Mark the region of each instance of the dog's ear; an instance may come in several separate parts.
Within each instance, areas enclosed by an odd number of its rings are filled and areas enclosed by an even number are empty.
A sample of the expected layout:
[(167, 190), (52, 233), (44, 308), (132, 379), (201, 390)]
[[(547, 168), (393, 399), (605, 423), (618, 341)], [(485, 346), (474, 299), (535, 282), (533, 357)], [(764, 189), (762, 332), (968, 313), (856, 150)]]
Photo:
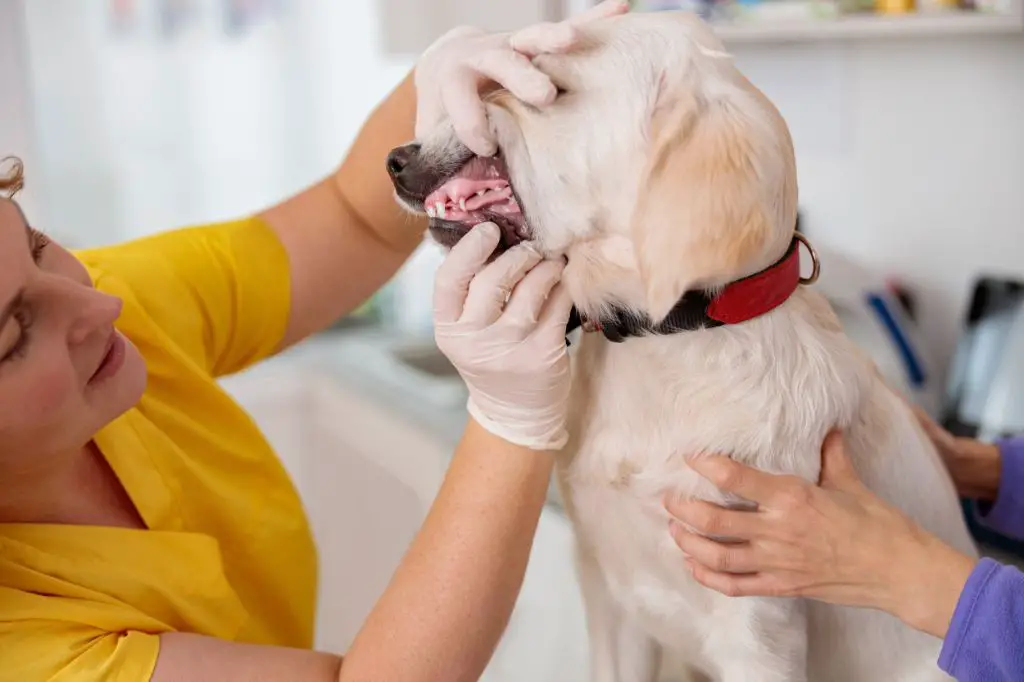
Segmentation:
[(764, 167), (761, 160), (775, 151), (771, 140), (746, 111), (727, 101), (706, 101), (690, 93), (668, 95), (663, 88), (651, 121), (652, 150), (641, 180), (631, 230), (649, 315), (657, 322), (665, 318), (685, 291), (692, 288), (714, 286), (742, 275), (764, 253), (772, 237), (777, 205), (766, 197), (771, 188), (763, 174), (775, 171)]

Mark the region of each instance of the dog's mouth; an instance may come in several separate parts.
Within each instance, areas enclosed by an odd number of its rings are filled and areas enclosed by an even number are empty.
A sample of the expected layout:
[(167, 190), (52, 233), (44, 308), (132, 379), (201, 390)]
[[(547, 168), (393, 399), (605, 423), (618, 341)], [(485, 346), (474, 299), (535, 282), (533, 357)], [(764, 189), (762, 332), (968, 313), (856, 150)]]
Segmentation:
[(531, 238), (532, 233), (524, 216), (521, 205), (510, 180), (506, 163), (500, 154), (493, 157), (472, 157), (458, 170), (427, 195), (423, 203), (423, 209), (429, 216), (429, 227), (435, 240), (449, 248), (456, 243), (476, 225), (485, 222), (493, 222), (500, 227), (502, 235), (498, 250), (502, 251)]

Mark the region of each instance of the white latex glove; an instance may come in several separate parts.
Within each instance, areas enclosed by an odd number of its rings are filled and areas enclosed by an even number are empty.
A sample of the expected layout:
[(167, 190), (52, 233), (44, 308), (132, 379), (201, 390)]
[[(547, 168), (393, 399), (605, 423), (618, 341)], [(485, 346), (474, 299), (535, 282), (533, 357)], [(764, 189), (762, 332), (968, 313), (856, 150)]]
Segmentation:
[(499, 228), (492, 223), (481, 223), (455, 245), (437, 271), (434, 298), (434, 323), (436, 344), (458, 370), (469, 390), (468, 410), (472, 417), (488, 431), (510, 442), (537, 450), (560, 449), (567, 441), (566, 420), (571, 378), (565, 339), (565, 329), (573, 302), (559, 281), (565, 265), (562, 261), (543, 260), (536, 250), (526, 243), (513, 247), (488, 264), (487, 260), (499, 242)]
[(473, 27), (461, 27), (451, 30), (432, 44), (419, 59), (414, 76), (417, 95), (416, 138), (422, 139), (448, 117), (456, 134), (477, 156), (492, 156), (496, 148), (480, 93), (483, 86), (496, 83), (523, 101), (538, 107), (554, 102), (556, 90), (549, 77), (532, 65), (530, 59), (540, 54), (564, 52), (572, 49), (577, 43), (576, 25), (628, 11), (629, 3), (622, 0), (607, 0), (587, 11), (561, 22), (536, 24), (514, 33), (489, 33)]

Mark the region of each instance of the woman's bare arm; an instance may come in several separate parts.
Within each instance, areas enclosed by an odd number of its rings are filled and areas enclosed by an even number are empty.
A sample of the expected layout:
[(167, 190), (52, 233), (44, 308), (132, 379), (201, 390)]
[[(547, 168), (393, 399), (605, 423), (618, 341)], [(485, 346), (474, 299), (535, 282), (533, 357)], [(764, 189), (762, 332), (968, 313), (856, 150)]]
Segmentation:
[(291, 269), (291, 312), (282, 348), (289, 346), (328, 326), (363, 303), (393, 275), (422, 240), (426, 224), (424, 220), (402, 211), (393, 199), (393, 188), (385, 167), (388, 151), (412, 139), (416, 100), (415, 90), (411, 74), (402, 81), (368, 118), (340, 167), (332, 176), (261, 214), (278, 236), (288, 253)]
[[(470, 682), (482, 674), (505, 628), (520, 589), (553, 465), (553, 454), (529, 450), (497, 438), (471, 421), (455, 454), (445, 480), (424, 525), (345, 658), (317, 652), (234, 643), (201, 636), (174, 633), (161, 636), (161, 651), (151, 682)], [(343, 608), (328, 603), (321, 608)]]
[(553, 466), (553, 454), (530, 450), (498, 439), (471, 420), (439, 494), (423, 526), (391, 582), (350, 649), (340, 679), (344, 682), (391, 680), (398, 682), (467, 682), (478, 679), (494, 651), (510, 615), (520, 589)]

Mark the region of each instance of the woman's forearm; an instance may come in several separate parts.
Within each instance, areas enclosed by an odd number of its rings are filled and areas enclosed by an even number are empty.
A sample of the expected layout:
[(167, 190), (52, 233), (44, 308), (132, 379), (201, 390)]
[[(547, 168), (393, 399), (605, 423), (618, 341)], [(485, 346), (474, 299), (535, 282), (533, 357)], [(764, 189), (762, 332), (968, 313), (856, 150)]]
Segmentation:
[(883, 574), (875, 591), (875, 599), (867, 598), (865, 602), (896, 616), (912, 627), (944, 639), (965, 587), (977, 564), (977, 560), (954, 549), (917, 526), (888, 560), (889, 571)]
[(1001, 477), (1001, 458), (999, 445), (987, 443), (968, 438), (958, 438), (956, 442), (955, 455), (949, 458), (948, 465), (958, 490), (964, 497), (989, 502), (995, 500), (999, 492)]
[(386, 168), (387, 155), (394, 148), (412, 141), (414, 137), (414, 124), (417, 102), (412, 72), (394, 88), (390, 94), (374, 111), (364, 124), (342, 163), (332, 177), (333, 185), (342, 199), (379, 240), (394, 250), (405, 253), (409, 252), (421, 241), (426, 225), (426, 218), (416, 218), (399, 208), (394, 197), (394, 189)]
[(285, 348), (330, 325), (359, 306), (392, 277), (423, 239), (426, 222), (401, 210), (393, 198), (393, 189), (386, 167), (386, 158), (391, 149), (408, 141), (412, 136), (415, 107), (415, 91), (411, 78), (405, 78), (369, 116), (338, 170), (304, 191), (261, 213), (262, 217), (277, 234), (288, 255), (290, 265), (291, 312), (286, 334), (280, 347)]
[(480, 678), (504, 630), (520, 590), (553, 465), (553, 453), (531, 451), (496, 438), (471, 420), (456, 452), (444, 482), (424, 524), (389, 585), (346, 655), (340, 677), (341, 682), (381, 681), (398, 682), (467, 682)]
[(1002, 440), (997, 444), (988, 444), (972, 441), (963, 449), (959, 474), (953, 474), (959, 481), (970, 480), (972, 489), (978, 492), (973, 497), (977, 500), (973, 508), (974, 518), (980, 524), (1002, 535), (1019, 540), (1024, 539), (1024, 438), (1018, 438)]

